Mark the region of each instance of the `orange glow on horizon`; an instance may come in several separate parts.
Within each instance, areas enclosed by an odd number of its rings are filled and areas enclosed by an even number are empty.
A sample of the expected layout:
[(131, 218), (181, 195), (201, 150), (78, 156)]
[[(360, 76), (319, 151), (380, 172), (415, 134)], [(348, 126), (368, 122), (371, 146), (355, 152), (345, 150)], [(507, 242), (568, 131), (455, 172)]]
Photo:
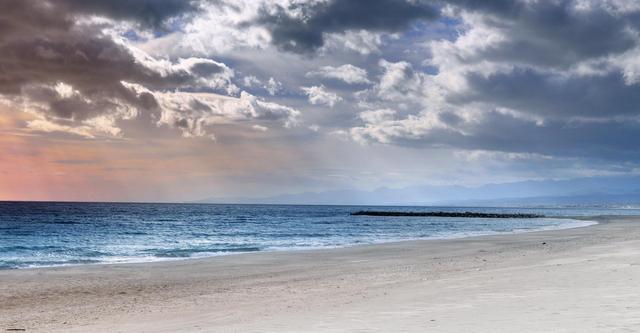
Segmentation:
[[(215, 191), (225, 193), (227, 189), (240, 190), (233, 178), (277, 170), (296, 159), (295, 153), (284, 148), (259, 146), (252, 142), (229, 146), (201, 139), (145, 137), (134, 139), (88, 139), (67, 134), (34, 132), (25, 128), (25, 123), (32, 117), (22, 112), (4, 112), (0, 110), (0, 200), (109, 201), (182, 201), (195, 200), (211, 196)], [(252, 190), (254, 183), (248, 182), (244, 189)]]

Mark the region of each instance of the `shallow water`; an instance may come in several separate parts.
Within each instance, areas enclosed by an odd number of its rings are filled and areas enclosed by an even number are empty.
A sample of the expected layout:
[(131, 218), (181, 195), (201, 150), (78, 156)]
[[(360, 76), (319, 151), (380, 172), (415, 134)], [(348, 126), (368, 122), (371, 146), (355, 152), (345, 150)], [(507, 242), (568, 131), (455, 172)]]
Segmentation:
[[(322, 248), (386, 242), (413, 239), (433, 239), (575, 227), (590, 223), (560, 217), (572, 216), (617, 215), (640, 215), (640, 210), (584, 209), (527, 209), (493, 208), (411, 207), (320, 206), (254, 205), (162, 204), (90, 203), (0, 202), (0, 268), (16, 268), (78, 264), (130, 262), (140, 262), (221, 255), (245, 252)], [(460, 211), (543, 214), (549, 218), (525, 219), (484, 219), (425, 217), (389, 217), (349, 216), (351, 212), (367, 209), (409, 211)]]

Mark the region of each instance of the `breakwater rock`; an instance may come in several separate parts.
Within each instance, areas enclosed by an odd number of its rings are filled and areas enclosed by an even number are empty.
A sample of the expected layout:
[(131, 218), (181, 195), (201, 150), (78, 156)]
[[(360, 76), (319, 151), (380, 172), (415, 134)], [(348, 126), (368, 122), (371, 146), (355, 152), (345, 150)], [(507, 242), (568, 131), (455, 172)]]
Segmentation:
[(490, 213), (468, 212), (445, 212), (441, 211), (427, 212), (409, 212), (387, 211), (358, 211), (351, 213), (351, 215), (374, 216), (385, 216), (408, 217), (450, 217), (473, 218), (539, 218), (546, 217), (543, 215), (535, 214), (515, 213), (511, 214), (507, 213)]

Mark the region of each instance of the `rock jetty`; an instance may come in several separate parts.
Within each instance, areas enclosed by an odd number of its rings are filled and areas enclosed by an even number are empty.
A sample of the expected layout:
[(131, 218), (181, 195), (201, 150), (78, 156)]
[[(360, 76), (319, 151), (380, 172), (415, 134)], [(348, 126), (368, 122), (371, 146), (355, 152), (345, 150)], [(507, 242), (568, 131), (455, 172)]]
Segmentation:
[(512, 214), (504, 213), (492, 213), (468, 212), (446, 212), (442, 211), (426, 212), (411, 212), (389, 211), (357, 211), (351, 213), (351, 215), (358, 216), (386, 216), (409, 217), (449, 217), (472, 218), (539, 218), (546, 217), (543, 215), (536, 214), (516, 213)]

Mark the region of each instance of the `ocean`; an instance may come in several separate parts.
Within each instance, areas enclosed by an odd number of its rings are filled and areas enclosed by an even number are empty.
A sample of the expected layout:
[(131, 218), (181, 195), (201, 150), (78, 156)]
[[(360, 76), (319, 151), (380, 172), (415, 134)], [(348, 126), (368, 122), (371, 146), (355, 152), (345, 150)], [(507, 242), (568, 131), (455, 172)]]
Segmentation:
[[(634, 209), (486, 208), (456, 207), (401, 207), (261, 205), (169, 204), (110, 203), (0, 202), (0, 269), (86, 264), (143, 262), (192, 258), (252, 252), (315, 249), (420, 239), (439, 239), (586, 226), (594, 222), (573, 219), (569, 217), (605, 215), (640, 215), (640, 210)], [(390, 217), (350, 216), (351, 211), (369, 210), (421, 211), (459, 211), (544, 214), (545, 218), (523, 219), (456, 218), (438, 217)]]

